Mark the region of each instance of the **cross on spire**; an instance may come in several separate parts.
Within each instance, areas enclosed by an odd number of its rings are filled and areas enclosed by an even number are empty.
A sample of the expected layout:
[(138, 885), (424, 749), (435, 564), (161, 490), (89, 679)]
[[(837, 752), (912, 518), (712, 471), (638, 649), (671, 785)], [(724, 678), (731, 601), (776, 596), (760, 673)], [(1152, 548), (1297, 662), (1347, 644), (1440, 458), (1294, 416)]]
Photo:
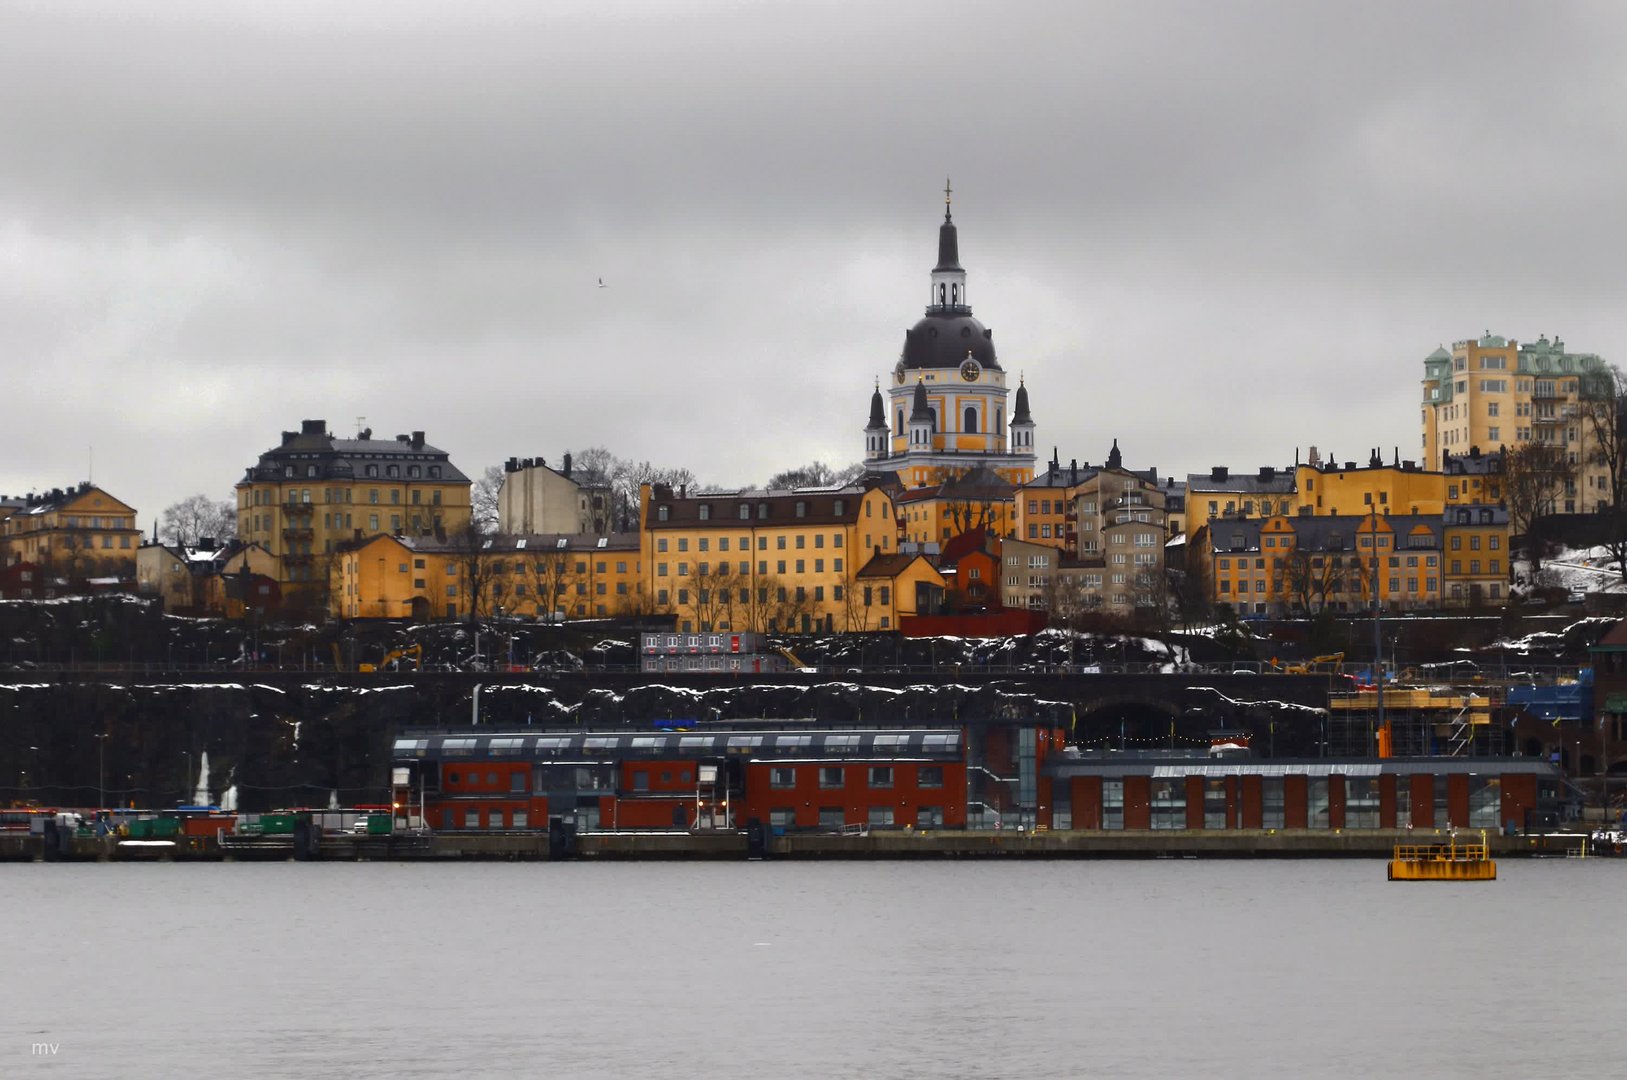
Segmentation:
[(946, 221), (950, 221), (950, 209), (952, 190), (949, 178), (946, 177), (946, 185), (944, 190), (946, 207)]

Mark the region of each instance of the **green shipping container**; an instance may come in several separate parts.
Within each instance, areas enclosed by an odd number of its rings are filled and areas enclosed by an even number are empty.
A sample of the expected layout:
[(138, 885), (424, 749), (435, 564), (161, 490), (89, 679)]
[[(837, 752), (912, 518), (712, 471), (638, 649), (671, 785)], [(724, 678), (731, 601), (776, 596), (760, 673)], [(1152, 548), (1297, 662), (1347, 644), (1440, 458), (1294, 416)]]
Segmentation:
[(133, 839), (152, 839), (154, 819), (136, 819), (128, 822), (128, 836)]
[(297, 816), (293, 814), (263, 814), (260, 819), (260, 832), (265, 835), (282, 834), (293, 834)]
[(385, 814), (371, 814), (367, 819), (367, 835), (390, 835), (393, 830), (393, 816)]
[(170, 839), (179, 835), (181, 830), (181, 823), (179, 819), (169, 818), (162, 818), (151, 821), (153, 839)]

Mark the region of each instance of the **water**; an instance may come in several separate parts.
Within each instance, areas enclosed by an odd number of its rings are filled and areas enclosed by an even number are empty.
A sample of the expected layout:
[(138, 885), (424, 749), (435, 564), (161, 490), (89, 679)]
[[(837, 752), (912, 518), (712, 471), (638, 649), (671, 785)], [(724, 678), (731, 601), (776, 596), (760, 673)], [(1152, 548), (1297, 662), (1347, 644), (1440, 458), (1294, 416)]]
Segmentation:
[(12, 917), (0, 980), (0, 1076), (278, 1078), (497, 1076), (770, 1078), (791, 1077), (1550, 1077), (1619, 1075), (1627, 1041), (1618, 986), (1627, 949), (1613, 923), (1627, 877), (1627, 861), (1503, 861), (1496, 884), (1387, 883), (1379, 861), (715, 864), (205, 864), (0, 866), (0, 892)]

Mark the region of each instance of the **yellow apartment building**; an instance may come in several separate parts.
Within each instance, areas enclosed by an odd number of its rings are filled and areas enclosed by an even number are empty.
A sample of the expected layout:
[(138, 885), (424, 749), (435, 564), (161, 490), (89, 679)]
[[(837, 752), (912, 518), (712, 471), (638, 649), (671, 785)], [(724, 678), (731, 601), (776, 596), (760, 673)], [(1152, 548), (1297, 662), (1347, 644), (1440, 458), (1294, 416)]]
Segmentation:
[(463, 537), (450, 540), (382, 534), (340, 544), (336, 554), (329, 612), (341, 618), (446, 619), (511, 616), (558, 621), (637, 614), (645, 604), (637, 534), (584, 535), (558, 534), (517, 537), (502, 535), (476, 539), (472, 551)]
[(992, 535), (1009, 536), (1015, 527), (1015, 486), (990, 469), (976, 468), (938, 484), (906, 490), (895, 498), (905, 542), (924, 546), (930, 544), (941, 546), (951, 538), (977, 528), (982, 528)]
[(239, 538), (262, 545), (277, 560), (279, 581), (285, 584), (285, 595), (313, 590), (329, 580), (329, 563), (340, 544), (381, 533), (423, 538), (461, 536), (470, 522), (470, 482), (450, 461), (446, 452), (426, 443), (423, 431), (377, 440), (368, 428), (353, 439), (335, 438), (321, 419), (303, 421), (300, 431), (284, 431), (279, 445), (263, 453), (236, 486)]
[(1439, 348), (1425, 358), (1421, 414), (1423, 461), (1427, 468), (1444, 469), (1445, 455), (1535, 442), (1559, 448), (1576, 470), (1576, 476), (1553, 493), (1553, 512), (1592, 512), (1612, 501), (1607, 468), (1595, 460), (1588, 413), (1605, 381), (1608, 365), (1596, 354), (1568, 352), (1562, 340), (1543, 337), (1524, 345), (1490, 333), (1478, 338), (1455, 342), (1450, 350)]
[(133, 577), (135, 570), (135, 556), (143, 538), (136, 526), (136, 511), (101, 488), (86, 481), (74, 487), (0, 501), (0, 551), (4, 564), (31, 562), (52, 573), (72, 579), (99, 576)]
[[(894, 566), (889, 561), (870, 568), (872, 560), (898, 554), (902, 529), (892, 496), (882, 487), (689, 494), (660, 485), (641, 489), (641, 567), (653, 612), (674, 614), (682, 631), (730, 630), (805, 632), (895, 628), (899, 611), (897, 585), (888, 584), (888, 603), (883, 605), (876, 570)], [(860, 585), (861, 572), (870, 569), (868, 595)], [(918, 575), (914, 562), (898, 565)]]
[(1323, 610), (1354, 613), (1371, 609), (1375, 581), (1381, 606), (1390, 611), (1439, 607), (1442, 587), (1442, 520), (1439, 516), (1383, 514), (1318, 516), (1297, 515), (1217, 521), (1200, 533), (1191, 556), (1201, 559), (1212, 603), (1229, 605), (1241, 615), (1258, 616), (1313, 613)]

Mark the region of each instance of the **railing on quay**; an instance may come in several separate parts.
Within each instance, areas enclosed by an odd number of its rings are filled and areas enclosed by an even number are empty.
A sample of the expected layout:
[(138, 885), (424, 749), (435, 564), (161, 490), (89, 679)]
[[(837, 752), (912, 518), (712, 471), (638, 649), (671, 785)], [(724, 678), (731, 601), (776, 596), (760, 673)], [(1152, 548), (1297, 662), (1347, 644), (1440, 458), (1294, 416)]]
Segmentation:
[[(264, 662), (76, 661), (70, 662), (0, 661), (0, 681), (21, 682), (31, 675), (133, 675), (156, 676), (200, 674), (246, 676), (285, 674), (342, 675), (370, 679), (458, 674), (497, 676), (580, 674), (646, 674), (654, 678), (681, 675), (847, 676), (898, 675), (952, 677), (1003, 676), (1226, 676), (1318, 678), (1346, 684), (1345, 677), (1327, 672), (1286, 672), (1267, 662), (1245, 661), (1206, 664), (1153, 662), (983, 664), (970, 662), (904, 663), (827, 663), (802, 672), (790, 671), (752, 673), (721, 670), (647, 671), (639, 664), (585, 664), (582, 668), (496, 664), (430, 665), (420, 671), (411, 669), (360, 673), (317, 662)], [(1502, 673), (1419, 675), (1387, 684), (1392, 687), (1435, 685), (1463, 689), (1502, 687), (1512, 685), (1552, 685), (1575, 681), (1576, 666), (1543, 666)]]

